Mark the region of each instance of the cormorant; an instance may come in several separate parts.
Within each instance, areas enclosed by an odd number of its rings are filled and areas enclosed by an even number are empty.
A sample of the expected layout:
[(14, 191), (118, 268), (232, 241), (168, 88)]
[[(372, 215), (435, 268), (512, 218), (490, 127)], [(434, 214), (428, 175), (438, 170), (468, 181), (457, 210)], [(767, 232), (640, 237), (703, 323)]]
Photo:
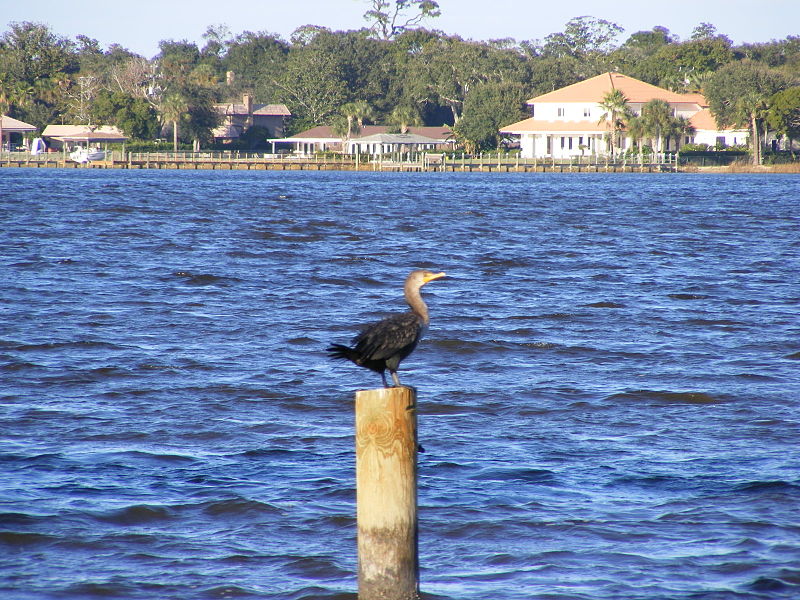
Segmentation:
[(390, 372), (395, 386), (401, 386), (397, 371), (400, 362), (414, 351), (429, 321), (429, 317), (427, 307), (420, 294), (420, 288), (427, 283), (446, 276), (444, 272), (436, 273), (424, 270), (415, 270), (407, 277), (404, 287), (404, 295), (411, 311), (388, 317), (380, 321), (366, 326), (352, 341), (353, 347), (332, 343), (327, 349), (329, 356), (335, 359), (347, 359), (360, 366), (367, 368), (380, 374), (385, 387), (389, 387), (385, 374), (386, 369)]

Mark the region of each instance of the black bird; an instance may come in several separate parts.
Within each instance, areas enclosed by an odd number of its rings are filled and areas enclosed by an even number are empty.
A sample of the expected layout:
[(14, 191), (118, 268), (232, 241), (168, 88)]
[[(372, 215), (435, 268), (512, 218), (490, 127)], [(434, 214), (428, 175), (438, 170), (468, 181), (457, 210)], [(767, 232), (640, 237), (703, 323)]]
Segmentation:
[(427, 283), (446, 276), (444, 272), (436, 273), (424, 270), (415, 270), (407, 277), (404, 288), (404, 295), (411, 311), (391, 316), (365, 327), (352, 341), (352, 347), (334, 343), (327, 348), (329, 356), (335, 359), (347, 359), (360, 366), (367, 368), (380, 374), (385, 387), (389, 387), (385, 374), (386, 369), (390, 372), (395, 386), (401, 386), (397, 371), (400, 362), (413, 352), (429, 322), (428, 309), (420, 294), (420, 288)]

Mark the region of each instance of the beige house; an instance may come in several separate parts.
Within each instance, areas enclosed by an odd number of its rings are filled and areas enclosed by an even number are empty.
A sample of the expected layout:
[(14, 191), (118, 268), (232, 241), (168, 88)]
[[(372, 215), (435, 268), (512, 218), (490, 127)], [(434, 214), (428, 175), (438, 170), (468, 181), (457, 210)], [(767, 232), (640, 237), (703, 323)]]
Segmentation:
[(317, 126), (287, 138), (270, 139), (274, 147), (279, 144), (291, 145), (292, 153), (299, 155), (309, 155), (318, 152), (330, 151), (351, 154), (384, 154), (398, 151), (439, 150), (452, 147), (455, 143), (450, 128), (443, 126), (432, 126), (410, 127), (405, 134), (390, 133), (390, 127), (377, 125), (365, 125), (358, 130), (357, 134), (348, 139), (336, 134), (331, 126)]
[(51, 148), (60, 149), (68, 149), (80, 145), (97, 145), (103, 143), (123, 143), (129, 139), (124, 133), (115, 126), (67, 125), (48, 125), (41, 134)]
[(21, 133), (21, 134), (33, 132), (38, 129), (34, 126), (8, 116), (2, 115), (0, 118), (0, 151), (6, 151), (10, 150), (10, 135), (13, 133)]
[(223, 120), (221, 125), (212, 131), (215, 141), (236, 141), (245, 133), (248, 128), (255, 126), (264, 128), (269, 131), (269, 135), (277, 137), (283, 136), (287, 120), (291, 115), (289, 110), (284, 104), (257, 104), (253, 102), (253, 95), (244, 93), (241, 103), (215, 104), (215, 110), (221, 115)]
[[(748, 132), (739, 130), (718, 131), (708, 110), (708, 103), (701, 94), (679, 94), (619, 73), (608, 72), (577, 83), (530, 99), (527, 103), (531, 108), (531, 117), (502, 128), (501, 133), (519, 136), (522, 158), (572, 158), (584, 155), (605, 155), (611, 152), (608, 140), (609, 126), (602, 118), (605, 111), (599, 106), (608, 92), (620, 90), (627, 99), (627, 104), (633, 113), (640, 114), (643, 106), (653, 99), (664, 100), (670, 106), (673, 117), (686, 117), (698, 131), (692, 136), (685, 136), (679, 145), (687, 143), (709, 143), (713, 145), (718, 138), (743, 143)], [(634, 144), (623, 132), (621, 143), (616, 147), (624, 151)]]

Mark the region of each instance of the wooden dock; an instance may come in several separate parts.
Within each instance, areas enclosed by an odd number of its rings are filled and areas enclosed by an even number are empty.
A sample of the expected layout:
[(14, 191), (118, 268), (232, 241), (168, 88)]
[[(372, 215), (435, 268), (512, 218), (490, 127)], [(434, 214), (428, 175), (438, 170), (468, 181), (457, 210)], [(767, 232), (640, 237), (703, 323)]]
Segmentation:
[(640, 172), (644, 173), (677, 172), (680, 167), (672, 160), (656, 162), (640, 161), (619, 161), (615, 162), (586, 160), (562, 161), (523, 159), (514, 156), (498, 157), (450, 157), (446, 159), (431, 161), (421, 155), (413, 160), (390, 160), (376, 159), (366, 160), (348, 156), (336, 157), (276, 157), (272, 155), (249, 155), (241, 156), (220, 154), (164, 153), (129, 153), (125, 156), (82, 164), (76, 163), (57, 154), (49, 154), (34, 156), (7, 153), (0, 158), (0, 167), (27, 168), (122, 169), (210, 170), (331, 171), (431, 172), (547, 173), (621, 173)]

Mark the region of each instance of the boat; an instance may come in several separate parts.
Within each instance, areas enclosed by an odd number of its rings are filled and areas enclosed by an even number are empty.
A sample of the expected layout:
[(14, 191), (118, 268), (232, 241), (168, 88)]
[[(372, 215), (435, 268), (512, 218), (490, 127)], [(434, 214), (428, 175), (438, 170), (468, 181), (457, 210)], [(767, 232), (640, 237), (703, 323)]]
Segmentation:
[(102, 150), (98, 148), (94, 148), (78, 147), (69, 154), (71, 160), (77, 163), (87, 163), (93, 161), (105, 160), (106, 153)]

